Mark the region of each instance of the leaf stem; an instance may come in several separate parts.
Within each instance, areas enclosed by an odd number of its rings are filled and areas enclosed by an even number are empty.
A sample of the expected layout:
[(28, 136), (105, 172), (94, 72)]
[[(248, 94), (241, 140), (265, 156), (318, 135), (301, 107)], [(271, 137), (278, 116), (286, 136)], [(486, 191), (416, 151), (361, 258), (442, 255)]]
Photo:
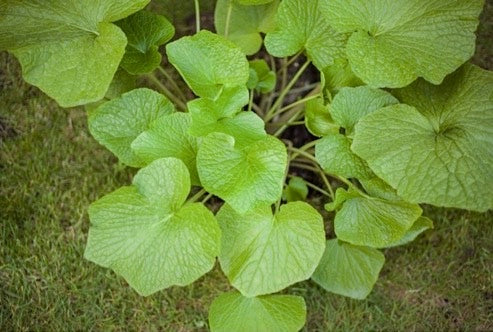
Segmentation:
[(233, 6), (233, 0), (229, 0), (226, 17), (224, 32), (224, 36), (227, 38), (229, 34), (229, 30), (231, 17)]
[(149, 73), (151, 74), (147, 74), (147, 76), (155, 85), (159, 87), (166, 96), (167, 97), (173, 101), (178, 107), (184, 111), (186, 111), (187, 110), (186, 105), (167, 88), (166, 87), (153, 73)]
[[(326, 196), (331, 197), (331, 194), (328, 192), (319, 187), (312, 183), (304, 179), (303, 179), (307, 186), (321, 193)], [(292, 175), (289, 175), (287, 176), (291, 178), (296, 177)]]
[(251, 111), (253, 106), (253, 102), (255, 90), (253, 89), (251, 89), (250, 92), (250, 97), (248, 107), (248, 109), (246, 110)]
[(205, 204), (212, 196), (213, 198), (213, 194), (209, 193), (204, 197), (206, 198), (202, 199), (202, 203)]
[(305, 103), (310, 100), (318, 98), (320, 94), (318, 93), (314, 95), (310, 95), (296, 101), (286, 106), (281, 108), (276, 112), (275, 112), (268, 117), (266, 115), (265, 120), (266, 122), (271, 120), (272, 118), (297, 106)]
[(201, 198), (207, 191), (203, 188), (202, 188), (195, 194), (190, 198), (187, 201), (187, 203), (191, 203), (195, 202)]
[(161, 66), (159, 66), (158, 69), (165, 77), (171, 84), (175, 90), (179, 95), (180, 99), (185, 103), (187, 100), (187, 99), (178, 85), (171, 75)]
[(297, 53), (287, 61), (288, 62), (283, 63), (282, 67), (277, 70), (276, 75), (279, 75), (281, 70), (286, 69), (288, 67), (297, 60), (299, 56), (303, 53), (303, 50)]
[(194, 0), (195, 4), (196, 23), (196, 30), (197, 34), (201, 29), (200, 24), (200, 7), (199, 0)]
[(301, 149), (293, 147), (289, 147), (288, 145), (288, 150), (289, 150), (296, 153), (294, 154), (291, 160), (295, 159), (298, 155), (299, 155), (303, 156), (311, 161), (312, 161), (318, 165), (318, 163), (315, 157), (311, 154)]
[(296, 73), (291, 80), (287, 85), (281, 92), (279, 96), (276, 100), (274, 104), (269, 110), (266, 115), (265, 118), (271, 118), (271, 116), (282, 104), (284, 100), (284, 98), (289, 91), (295, 84), (301, 76), (306, 69), (307, 69), (311, 62), (312, 61), (308, 60), (304, 64)]

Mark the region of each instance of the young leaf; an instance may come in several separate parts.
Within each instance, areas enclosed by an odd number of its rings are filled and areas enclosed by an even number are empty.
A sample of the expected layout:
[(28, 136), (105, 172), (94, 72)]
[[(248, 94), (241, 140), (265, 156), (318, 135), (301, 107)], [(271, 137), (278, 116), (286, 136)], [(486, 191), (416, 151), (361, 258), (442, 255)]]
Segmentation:
[(335, 134), (339, 133), (340, 126), (334, 123), (327, 106), (324, 103), (323, 98), (315, 98), (317, 99), (308, 100), (305, 105), (305, 124), (308, 130), (312, 135), (320, 137), (330, 134)]
[(339, 59), (335, 59), (334, 64), (324, 68), (321, 74), (322, 90), (330, 96), (337, 94), (342, 87), (354, 87), (359, 86), (364, 84), (353, 72), (346, 57)]
[(128, 41), (125, 54), (120, 65), (124, 69), (131, 74), (137, 75), (151, 72), (160, 65), (162, 57), (158, 50), (159, 46), (164, 44), (170, 40), (173, 36), (175, 31), (173, 26), (164, 16), (158, 15), (148, 11), (140, 11), (118, 22), (117, 25), (123, 30), (127, 37)]
[(216, 216), (222, 231), (221, 252), (219, 258), (222, 268), (232, 285), (244, 295), (249, 297), (277, 292), (297, 282), (308, 279), (316, 268), (325, 248), (325, 234), (322, 216), (315, 209), (305, 202), (292, 202), (281, 206), (280, 210), (273, 216), (271, 207), (267, 204), (249, 211), (244, 214), (240, 214), (227, 204), (223, 206)]
[(412, 226), (401, 239), (387, 246), (388, 247), (393, 247), (407, 244), (415, 240), (420, 234), (429, 229), (433, 229), (433, 221), (427, 217), (421, 216), (414, 222)]
[(249, 79), (246, 86), (250, 89), (254, 89), (262, 93), (267, 93), (271, 91), (275, 88), (276, 82), (276, 74), (272, 71), (270, 69), (265, 60), (262, 59), (258, 60), (253, 60), (249, 62), (250, 70), (250, 74)]
[(193, 36), (187, 36), (166, 45), (166, 49), (169, 60), (180, 73), (194, 93), (199, 96), (215, 99), (222, 89), (245, 85), (248, 81), (249, 71), (248, 62), (245, 56), (238, 47), (231, 42), (222, 37), (205, 30), (203, 30)]
[(344, 57), (344, 46), (346, 39), (346, 35), (337, 33), (330, 27), (327, 13), (325, 0), (283, 0), (279, 6), (278, 12), (276, 16), (277, 24), (276, 29), (272, 32), (267, 33), (265, 40), (265, 45), (268, 52), (272, 55), (278, 57), (284, 57), (293, 55), (300, 51), (305, 50), (307, 55), (313, 62), (316, 67), (321, 70), (334, 63), (334, 59)]
[(258, 2), (242, 4), (239, 0), (218, 0), (216, 4), (214, 16), (214, 22), (217, 33), (221, 35), (226, 35), (226, 26), (228, 29), (227, 34), (227, 38), (236, 44), (247, 55), (252, 55), (256, 53), (260, 50), (262, 43), (262, 38), (260, 33), (266, 33), (273, 30), (275, 14), (280, 0), (263, 1), (264, 4)]
[(150, 89), (140, 88), (124, 94), (119, 98), (106, 102), (90, 113), (88, 117), (89, 129), (94, 138), (117, 156), (121, 162), (133, 167), (140, 167), (145, 165), (145, 162), (134, 153), (131, 148), (131, 143), (143, 132), (150, 128), (153, 121), (165, 115), (169, 115), (175, 111), (174, 106), (162, 95)]
[(308, 187), (304, 179), (297, 176), (293, 176), (289, 181), (288, 185), (284, 188), (282, 196), (283, 200), (288, 202), (301, 201), (305, 201), (307, 197), (308, 193)]
[(287, 153), (284, 144), (272, 136), (267, 136), (254, 142), (250, 146), (236, 147), (234, 137), (221, 133), (212, 133), (205, 137), (199, 147), (197, 158), (198, 173), (202, 184), (207, 191), (216, 195), (223, 199), (239, 212), (243, 213), (258, 205), (265, 204), (271, 204), (277, 201), (281, 196), (287, 160)]
[(335, 232), (338, 238), (352, 244), (378, 248), (385, 247), (402, 238), (422, 213), (421, 208), (417, 205), (402, 201), (388, 201), (383, 199), (364, 196), (352, 189), (348, 192), (341, 188), (336, 191), (336, 201), (343, 206), (336, 213), (334, 221)]
[(330, 106), (329, 110), (334, 121), (344, 128), (345, 128), (345, 134), (352, 137), (355, 124), (364, 116), (386, 106), (399, 103), (399, 101), (388, 92), (366, 86), (362, 86), (358, 87), (342, 87), (334, 98)]
[(442, 206), (484, 211), (493, 208), (493, 114), (493, 73), (481, 69), (472, 65), (467, 65), (445, 79), (442, 85), (436, 86), (421, 80), (404, 89), (395, 91), (400, 100), (410, 105), (396, 105), (381, 109), (361, 119), (357, 125), (352, 150), (366, 161), (375, 173), (397, 190), (398, 195), (411, 202), (426, 203)]
[(284, 295), (273, 295), (257, 297), (245, 297), (236, 292), (229, 292), (221, 295), (213, 301), (209, 310), (209, 323), (212, 332), (251, 332), (255, 331), (259, 332), (263, 331), (274, 332), (295, 332), (300, 330), (305, 323), (306, 317), (306, 307), (304, 299), (300, 296)]
[(196, 138), (189, 134), (191, 119), (190, 115), (185, 113), (175, 113), (163, 116), (152, 122), (148, 129), (140, 134), (131, 144), (131, 149), (135, 154), (144, 164), (148, 164), (157, 159), (168, 157), (173, 157), (179, 159), (184, 162), (188, 169), (190, 174), (192, 184), (196, 185), (200, 184), (196, 167), (196, 156), (198, 148)]
[(340, 33), (352, 33), (345, 49), (354, 73), (369, 85), (377, 87), (402, 87), (408, 85), (418, 77), (422, 77), (435, 84), (441, 83), (445, 76), (456, 69), (473, 55), (475, 48), (475, 31), (478, 24), (478, 18), (483, 6), (483, 0), (458, 1), (454, 0), (431, 1), (427, 0), (395, 0), (390, 2), (377, 0), (328, 0), (328, 18), (332, 26)]
[(186, 167), (180, 160), (173, 158), (163, 158), (155, 161), (139, 171), (134, 178), (132, 186), (123, 187), (105, 196), (92, 204), (89, 209), (91, 225), (84, 257), (104, 267), (109, 267), (122, 276), (140, 294), (145, 296), (173, 285), (186, 285), (194, 281), (212, 268), (220, 248), (220, 230), (212, 213), (201, 203), (184, 204), (190, 189), (190, 178)]
[(313, 280), (325, 289), (330, 292), (357, 299), (365, 299), (371, 291), (378, 278), (379, 273), (385, 261), (384, 255), (376, 249), (365, 247), (355, 246), (335, 239), (327, 241), (325, 252), (320, 263), (312, 277)]
[(123, 18), (144, 7), (150, 0), (123, 1), (111, 0), (102, 0), (93, 4), (77, 1), (45, 0), (20, 1), (16, 0), (3, 0), (0, 6), (0, 50), (8, 50), (16, 56), (21, 64), (24, 78), (27, 82), (38, 87), (65, 108), (97, 101), (103, 98), (124, 53), (126, 38), (123, 32), (111, 22)]
[(318, 141), (315, 147), (315, 156), (318, 162), (327, 173), (339, 175), (348, 178), (354, 178), (363, 179), (372, 177), (373, 174), (364, 160), (359, 157), (351, 151), (351, 143), (350, 139), (343, 135), (338, 133), (334, 134), (329, 134)]

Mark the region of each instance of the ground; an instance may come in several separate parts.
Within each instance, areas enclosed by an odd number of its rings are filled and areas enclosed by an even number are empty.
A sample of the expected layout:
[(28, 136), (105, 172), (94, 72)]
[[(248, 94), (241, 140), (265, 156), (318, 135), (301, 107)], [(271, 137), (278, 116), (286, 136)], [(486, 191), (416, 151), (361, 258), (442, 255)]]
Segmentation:
[[(146, 298), (140, 297), (123, 280), (112, 272), (87, 261), (82, 258), (89, 225), (86, 208), (90, 202), (122, 185), (130, 183), (134, 171), (124, 167), (88, 134), (85, 111), (81, 108), (61, 109), (47, 97), (21, 80), (17, 62), (5, 53), (0, 53), (0, 331), (49, 330), (130, 330), (207, 331), (207, 309), (213, 298), (230, 288), (218, 267), (189, 287), (175, 287)], [(305, 296), (308, 312), (306, 331), (347, 330), (442, 330), (493, 331), (493, 213), (478, 214), (466, 211), (425, 207), (425, 213), (435, 221), (435, 229), (426, 233), (410, 245), (384, 251), (387, 261), (373, 292), (365, 301), (352, 300), (326, 292), (309, 280), (291, 287), (286, 292)], [(488, 3), (479, 32), (478, 50), (474, 62), (492, 70), (492, 4)]]

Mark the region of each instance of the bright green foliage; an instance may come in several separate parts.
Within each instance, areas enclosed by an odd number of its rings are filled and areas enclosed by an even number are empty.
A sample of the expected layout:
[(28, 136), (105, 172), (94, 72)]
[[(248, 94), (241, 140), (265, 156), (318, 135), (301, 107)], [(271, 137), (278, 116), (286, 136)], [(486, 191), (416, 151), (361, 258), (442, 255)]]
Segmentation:
[(149, 128), (136, 137), (131, 144), (131, 150), (143, 163), (148, 164), (157, 159), (168, 157), (173, 157), (181, 160), (187, 167), (189, 171), (192, 184), (196, 185), (200, 184), (196, 167), (196, 157), (198, 146), (196, 138), (190, 135), (188, 131), (191, 123), (191, 118), (189, 114), (183, 113), (174, 113), (172, 114), (163, 116), (157, 119), (150, 124)]
[(221, 133), (212, 133), (205, 137), (200, 145), (197, 157), (197, 165), (201, 183), (207, 191), (216, 195), (223, 199), (241, 214), (258, 205), (265, 204), (271, 204), (277, 201), (281, 196), (287, 160), (286, 148), (283, 143), (270, 135), (254, 142), (250, 145), (239, 148), (235, 145), (235, 139), (231, 136)]
[(321, 72), (321, 81), (323, 88), (324, 93), (329, 95), (329, 97), (336, 93), (343, 87), (354, 87), (359, 86), (364, 84), (353, 72), (349, 64), (348, 60), (344, 58), (335, 59), (334, 64), (329, 66), (325, 68)]
[(421, 216), (414, 222), (412, 226), (401, 239), (387, 246), (387, 247), (391, 247), (403, 245), (407, 244), (415, 240), (420, 234), (429, 229), (433, 229), (433, 221), (427, 217)]
[(238, 332), (295, 332), (300, 330), (305, 323), (306, 317), (306, 307), (304, 299), (298, 296), (284, 295), (273, 295), (257, 297), (245, 297), (236, 292), (229, 292), (221, 295), (212, 302), (209, 312), (209, 319), (210, 327), (212, 332), (229, 332), (233, 331)]
[(390, 201), (363, 195), (355, 190), (351, 190), (347, 191), (341, 188), (336, 191), (336, 202), (332, 205), (328, 206), (329, 209), (337, 209), (336, 215), (334, 221), (335, 232), (338, 238), (342, 240), (353, 244), (374, 247), (378, 248), (387, 246), (402, 238), (406, 232), (420, 216), (422, 212), (421, 208), (417, 205), (402, 201)]
[(150, 128), (153, 121), (165, 115), (168, 115), (174, 112), (174, 106), (161, 94), (145, 88), (140, 88), (124, 94), (120, 97), (107, 102), (103, 104), (89, 114), (88, 120), (91, 133), (100, 143), (106, 147), (118, 157), (120, 161), (130, 166), (139, 167), (147, 164), (140, 158), (131, 149), (132, 142), (143, 132)]
[(190, 181), (187, 169), (182, 162), (174, 158), (163, 158), (155, 161), (138, 172), (134, 178), (132, 186), (123, 187), (91, 204), (89, 211), (91, 223), (85, 257), (98, 264), (112, 269), (125, 278), (128, 283), (142, 295), (148, 295), (173, 285), (186, 285), (194, 281), (212, 268), (219, 252), (220, 230), (212, 213), (201, 203), (184, 204), (190, 189)]
[(352, 137), (355, 124), (364, 116), (386, 106), (398, 103), (398, 100), (389, 93), (385, 91), (371, 88), (367, 86), (361, 86), (359, 87), (345, 87), (341, 88), (338, 94), (334, 98), (330, 106), (329, 110), (334, 121), (345, 129), (345, 134)]
[(334, 134), (329, 134), (317, 142), (315, 151), (315, 155), (318, 162), (326, 172), (343, 176), (349, 178), (356, 178), (363, 179), (371, 177), (372, 173), (365, 161), (356, 155), (351, 150), (351, 143), (350, 139), (343, 135), (338, 133)]
[(116, 23), (127, 36), (128, 42), (124, 56), (120, 65), (128, 72), (135, 75), (149, 73), (159, 66), (162, 58), (159, 52), (159, 46), (164, 44), (170, 40), (173, 36), (175, 31), (173, 26), (164, 16), (158, 15), (148, 11), (140, 11)]
[(475, 47), (475, 32), (484, 0), (459, 1), (455, 0), (396, 0), (392, 1), (370, 0), (327, 0), (329, 22), (339, 33), (351, 33), (346, 49), (346, 53), (354, 73), (369, 85), (377, 87), (402, 87), (408, 85), (418, 77), (422, 77), (435, 84), (441, 83), (445, 76), (456, 69), (473, 55)]
[(219, 259), (222, 268), (232, 285), (239, 290), (245, 296), (255, 296), (277, 292), (292, 284), (309, 278), (316, 268), (325, 248), (325, 235), (322, 217), (315, 209), (305, 202), (292, 202), (281, 206), (279, 211), (273, 215), (270, 205), (265, 205), (251, 210), (242, 215), (228, 205), (224, 205), (218, 213), (217, 218), (222, 231), (221, 253)]
[(307, 197), (308, 193), (308, 186), (303, 178), (297, 176), (293, 176), (289, 181), (286, 187), (284, 188), (282, 196), (283, 200), (288, 202), (301, 201), (305, 201)]
[(231, 1), (236, 2), (242, 5), (260, 5), (270, 3), (276, 0), (233, 0)]
[(231, 42), (222, 37), (205, 30), (203, 30), (193, 36), (187, 36), (166, 45), (166, 49), (169, 60), (180, 73), (194, 93), (199, 96), (215, 99), (222, 89), (245, 85), (248, 80), (249, 74), (248, 62), (245, 56), (238, 47)]
[(292, 55), (304, 50), (308, 56), (319, 70), (322, 70), (328, 66), (333, 64), (335, 59), (344, 56), (344, 44), (346, 40), (346, 35), (337, 33), (329, 24), (330, 23), (326, 7), (326, 0), (283, 0), (279, 6), (277, 17), (277, 26), (274, 32), (267, 33), (265, 43), (268, 52), (272, 55), (278, 57), (284, 57)]
[[(218, 34), (223, 35), (240, 47), (243, 52), (247, 55), (251, 55), (256, 53), (260, 50), (263, 41), (260, 33), (266, 33), (272, 31), (275, 25), (274, 17), (280, 0), (259, 1), (242, 4), (239, 0), (218, 0), (215, 7), (214, 20), (215, 27)], [(226, 34), (226, 26), (228, 30)]]
[(318, 98), (307, 101), (305, 105), (305, 125), (310, 133), (315, 136), (321, 137), (330, 134), (335, 134), (339, 133), (340, 126), (334, 123), (327, 106), (324, 103), (323, 98)]
[(359, 181), (367, 193), (371, 196), (388, 200), (395, 201), (399, 201), (403, 199), (398, 196), (396, 190), (384, 181), (376, 176), (374, 174), (371, 178), (359, 179)]
[(118, 69), (114, 76), (112, 81), (105, 95), (105, 99), (114, 99), (122, 95), (123, 93), (128, 92), (136, 88), (136, 78), (137, 76), (129, 74), (128, 72), (122, 69)]
[(358, 299), (364, 299), (371, 291), (378, 278), (379, 273), (384, 264), (385, 258), (383, 254), (376, 249), (352, 245), (336, 239), (327, 241), (326, 248), (324, 255), (312, 278), (316, 282), (326, 290), (334, 293)]
[(276, 74), (272, 71), (270, 69), (265, 60), (261, 59), (259, 60), (255, 60), (249, 61), (250, 71), (249, 79), (246, 86), (250, 89), (254, 89), (262, 93), (267, 93), (271, 91), (275, 88), (276, 82)]
[(398, 194), (405, 199), (414, 202), (484, 211), (493, 207), (493, 106), (492, 90), (493, 86), (493, 74), (472, 65), (466, 65), (446, 79), (442, 85), (436, 86), (421, 80), (397, 92), (401, 101), (410, 105), (397, 105), (384, 108), (365, 117), (356, 125), (356, 134), (352, 147), (353, 151), (366, 160), (373, 171), (381, 178), (397, 189)]
[(74, 106), (96, 101), (103, 98), (121, 59), (126, 45), (126, 38), (123, 32), (110, 22), (123, 18), (144, 7), (150, 0), (125, 1), (109, 0), (98, 0), (89, 4), (78, 1), (45, 0), (22, 1), (18, 0), (4, 0), (0, 5), (0, 50), (9, 50), (18, 58), (22, 66), (24, 79), (28, 82), (38, 87), (64, 107)]

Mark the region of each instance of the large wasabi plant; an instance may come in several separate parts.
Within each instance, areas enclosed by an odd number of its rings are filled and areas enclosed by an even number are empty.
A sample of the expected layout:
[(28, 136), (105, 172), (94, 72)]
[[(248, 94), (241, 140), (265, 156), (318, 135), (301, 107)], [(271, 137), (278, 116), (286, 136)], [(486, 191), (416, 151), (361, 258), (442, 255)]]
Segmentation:
[[(422, 212), (420, 204), (484, 211), (493, 207), (493, 74), (467, 62), (475, 50), (475, 33), (483, 0), (217, 0), (215, 12), (215, 32), (201, 30), (198, 10), (196, 34), (173, 40), (174, 28), (166, 18), (144, 9), (150, 0), (4, 0), (0, 2), (0, 49), (10, 51), (21, 63), (24, 78), (65, 107), (87, 104), (90, 133), (128, 166), (139, 168), (132, 183), (104, 196), (88, 207), (91, 226), (84, 258), (117, 272), (143, 297), (175, 285), (188, 285), (212, 269), (217, 261), (235, 290), (221, 295), (210, 306), (209, 321), (211, 331), (298, 331), (305, 324), (306, 310), (303, 298), (282, 290), (308, 278), (330, 292), (358, 299), (368, 296), (385, 261), (382, 249), (406, 244), (434, 225)], [(320, 81), (296, 85), (307, 69), (320, 72)], [(311, 197), (322, 196), (327, 212), (323, 215), (306, 199), (310, 190)], [(290, 128), (305, 125), (308, 131), (301, 146)], [(144, 87), (133, 89), (138, 74), (163, 93)], [(213, 196), (223, 203), (216, 215), (206, 203)], [(185, 81), (173, 80), (171, 64)], [(166, 44), (164, 62), (159, 48)]]

